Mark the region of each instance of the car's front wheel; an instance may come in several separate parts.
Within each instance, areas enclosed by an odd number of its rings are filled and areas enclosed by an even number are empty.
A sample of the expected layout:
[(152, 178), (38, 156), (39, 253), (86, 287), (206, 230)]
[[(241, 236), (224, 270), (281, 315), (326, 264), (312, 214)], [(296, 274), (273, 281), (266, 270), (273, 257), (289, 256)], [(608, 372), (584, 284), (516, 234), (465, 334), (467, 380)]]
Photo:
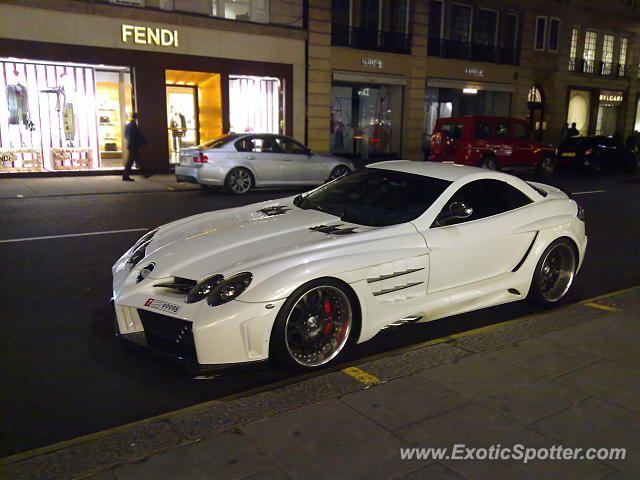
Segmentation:
[(339, 165), (333, 169), (327, 181), (329, 181), (347, 175), (351, 173), (351, 169), (348, 167), (344, 165)]
[(551, 243), (543, 253), (538, 262), (534, 274), (529, 294), (529, 298), (545, 304), (551, 304), (556, 302), (563, 298), (568, 291), (572, 283), (575, 276), (578, 261), (576, 251), (573, 244), (569, 239), (561, 238)]
[(343, 284), (335, 279), (326, 278), (310, 281), (295, 290), (284, 303), (276, 318), (270, 340), (270, 357), (283, 366), (307, 370), (324, 366), (338, 357), (348, 344), (354, 330), (355, 312), (352, 297)]
[(230, 192), (236, 194), (243, 194), (248, 192), (253, 185), (253, 178), (250, 171), (244, 168), (238, 167), (232, 169), (227, 175), (225, 182), (225, 188)]

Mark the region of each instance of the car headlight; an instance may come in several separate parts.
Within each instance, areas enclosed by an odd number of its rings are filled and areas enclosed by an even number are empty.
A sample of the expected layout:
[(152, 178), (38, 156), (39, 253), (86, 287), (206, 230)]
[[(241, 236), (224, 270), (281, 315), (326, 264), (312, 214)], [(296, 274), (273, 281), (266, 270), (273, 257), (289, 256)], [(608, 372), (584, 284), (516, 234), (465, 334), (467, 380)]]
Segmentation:
[(197, 283), (188, 293), (186, 297), (186, 303), (195, 303), (205, 298), (215, 289), (223, 282), (224, 278), (221, 274), (217, 274), (206, 278), (200, 282)]
[(217, 306), (233, 300), (246, 290), (252, 281), (252, 274), (248, 272), (244, 272), (232, 276), (226, 279), (208, 294), (207, 299), (207, 304), (210, 306)]

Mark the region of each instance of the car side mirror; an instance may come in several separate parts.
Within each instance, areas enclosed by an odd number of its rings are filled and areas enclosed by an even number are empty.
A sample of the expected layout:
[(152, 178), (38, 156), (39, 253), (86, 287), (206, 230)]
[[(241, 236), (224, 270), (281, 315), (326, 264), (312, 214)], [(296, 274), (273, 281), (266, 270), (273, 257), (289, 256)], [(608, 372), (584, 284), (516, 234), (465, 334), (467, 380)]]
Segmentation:
[(473, 213), (473, 208), (469, 206), (463, 202), (456, 201), (451, 203), (446, 211), (443, 211), (438, 217), (434, 223), (434, 226), (441, 226), (445, 225), (449, 221), (455, 219), (464, 219), (470, 217)]

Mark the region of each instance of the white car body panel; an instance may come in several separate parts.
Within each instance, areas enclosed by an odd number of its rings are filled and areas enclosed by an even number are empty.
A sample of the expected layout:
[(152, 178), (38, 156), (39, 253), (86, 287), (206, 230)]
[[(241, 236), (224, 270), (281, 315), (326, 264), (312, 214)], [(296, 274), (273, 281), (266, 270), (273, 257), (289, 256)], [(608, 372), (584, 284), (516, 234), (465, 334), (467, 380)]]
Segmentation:
[[(501, 173), (454, 165), (396, 161), (370, 165), (376, 168), (395, 170), (440, 178), (453, 182), (431, 206), (414, 221), (383, 227), (369, 227), (342, 221), (338, 217), (312, 209), (302, 210), (293, 204), (293, 197), (188, 217), (160, 227), (147, 248), (144, 258), (132, 268), (127, 262), (133, 252), (133, 246), (113, 266), (113, 287), (119, 333), (123, 335), (144, 331), (137, 311), (153, 311), (147, 304), (153, 298), (178, 307), (178, 312), (161, 312), (165, 316), (191, 322), (198, 363), (204, 365), (225, 365), (268, 359), (271, 329), (282, 305), (295, 289), (311, 280), (328, 277), (340, 280), (349, 286), (357, 298), (361, 319), (358, 342), (369, 340), (382, 329), (404, 317), (419, 316), (424, 321), (526, 298), (538, 260), (549, 244), (561, 237), (569, 237), (577, 246), (579, 266), (584, 258), (587, 242), (583, 222), (577, 218), (577, 204), (559, 190), (545, 185), (533, 184), (548, 193), (546, 198), (520, 179)], [(473, 179), (500, 179), (518, 188), (533, 200), (531, 204), (494, 216), (449, 226), (432, 227), (433, 221), (451, 196), (460, 187)], [(250, 272), (254, 277), (246, 291), (230, 302), (212, 308), (204, 301), (187, 304), (184, 295), (154, 285), (178, 277), (199, 281), (214, 274), (222, 274), (225, 278), (241, 272)], [(340, 235), (311, 230), (318, 225), (353, 227), (356, 233)], [(155, 267), (144, 280), (136, 282), (141, 269), (153, 262)], [(284, 213), (274, 215), (261, 210), (273, 206), (283, 207)]]

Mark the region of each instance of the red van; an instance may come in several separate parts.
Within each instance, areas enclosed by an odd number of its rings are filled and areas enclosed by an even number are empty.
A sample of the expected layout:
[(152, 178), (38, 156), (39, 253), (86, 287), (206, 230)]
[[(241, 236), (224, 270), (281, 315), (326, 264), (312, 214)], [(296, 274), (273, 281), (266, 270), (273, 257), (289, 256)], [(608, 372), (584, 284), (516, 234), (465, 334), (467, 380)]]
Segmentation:
[(540, 176), (549, 176), (553, 174), (556, 164), (556, 151), (555, 147), (531, 140), (524, 120), (505, 117), (493, 117), (465, 116), (467, 117), (444, 118), (438, 119), (430, 140), (430, 151), (429, 160), (453, 162), (459, 164), (478, 166), (494, 170), (504, 168), (528, 168), (535, 167)]

